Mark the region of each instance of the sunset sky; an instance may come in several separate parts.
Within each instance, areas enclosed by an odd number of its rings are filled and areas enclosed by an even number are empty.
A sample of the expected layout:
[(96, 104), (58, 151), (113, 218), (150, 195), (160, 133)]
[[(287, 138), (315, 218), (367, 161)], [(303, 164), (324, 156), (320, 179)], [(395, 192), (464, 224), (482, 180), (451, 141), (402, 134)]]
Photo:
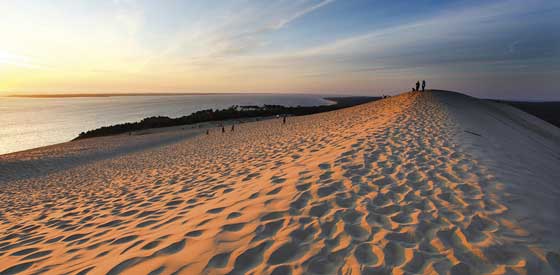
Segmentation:
[(426, 79), (429, 86), (465, 92), (476, 96), (500, 98), (560, 99), (560, 1), (434, 1), (313, 0), (257, 1), (246, 0), (216, 1), (201, 0), (167, 1), (102, 0), (16, 1), (0, 0), (0, 94), (20, 93), (193, 92), (277, 92), (370, 94), (393, 93), (410, 89), (417, 79)]

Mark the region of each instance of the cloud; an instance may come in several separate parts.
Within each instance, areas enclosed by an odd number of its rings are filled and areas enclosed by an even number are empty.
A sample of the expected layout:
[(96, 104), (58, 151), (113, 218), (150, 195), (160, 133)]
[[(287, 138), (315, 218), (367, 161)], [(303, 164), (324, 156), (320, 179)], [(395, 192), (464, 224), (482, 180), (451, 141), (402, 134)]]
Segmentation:
[(554, 12), (560, 15), (556, 7), (544, 6), (540, 2), (512, 1), (502, 1), (495, 3), (461, 9), (447, 10), (433, 17), (413, 22), (401, 22), (397, 25), (371, 31), (336, 40), (326, 44), (270, 57), (278, 62), (284, 62), (292, 66), (292, 60), (302, 60), (299, 68), (320, 68), (321, 72), (317, 75), (327, 75), (329, 70), (334, 74), (345, 72), (373, 71), (377, 72), (390, 71), (431, 66), (460, 66), (464, 64), (483, 66), (485, 62), (491, 65), (497, 61), (514, 63), (516, 61), (525, 62), (529, 60), (559, 57), (560, 36), (550, 36), (560, 24), (533, 20), (528, 22), (518, 19), (528, 16), (533, 19), (543, 12)]
[[(214, 54), (242, 53), (266, 44), (266, 41), (261, 38), (268, 33), (280, 30), (286, 27), (291, 23), (303, 17), (308, 14), (313, 12), (334, 2), (334, 0), (323, 0), (313, 5), (306, 5), (287, 10), (278, 14), (269, 14), (268, 12), (257, 16), (252, 20), (248, 20), (247, 26), (260, 26), (260, 27), (241, 32), (231, 36), (225, 36), (221, 38), (221, 42), (226, 46), (219, 52)], [(264, 18), (269, 20), (262, 23), (262, 25), (257, 22)]]
[[(218, 50), (215, 54), (184, 62), (185, 66), (196, 65), (197, 71), (220, 67), (231, 75), (290, 76), (325, 80), (333, 76), (340, 78), (356, 75), (364, 75), (371, 74), (389, 77), (420, 72), (427, 73), (437, 71), (441, 74), (461, 73), (467, 75), (509, 70), (522, 71), (534, 71), (540, 68), (559, 68), (551, 63), (558, 54), (559, 37), (550, 36), (556, 24), (551, 24), (534, 19), (544, 12), (550, 13), (550, 7), (538, 2), (512, 1), (502, 1), (471, 7), (464, 7), (441, 11), (432, 17), (415, 21), (402, 21), (388, 27), (375, 29), (345, 38), (332, 40), (324, 44), (285, 52), (262, 51), (258, 52), (253, 51), (263, 40), (258, 37), (253, 40), (235, 39), (224, 39), (230, 44), (224, 45), (214, 44)], [(506, 51), (513, 41), (523, 41), (514, 45), (515, 52)], [(531, 62), (531, 66), (523, 65)], [(519, 19), (526, 18), (529, 22)]]
[[(552, 0), (459, 1), (442, 5), (413, 3), (404, 11), (402, 5), (380, 1), (289, 0), (269, 0), (211, 1), (199, 0), (158, 2), (126, 0), (94, 2), (82, 1), (24, 3), (2, 8), (10, 10), (0, 24), (2, 47), (6, 51), (0, 53), (0, 66), (7, 68), (48, 69), (52, 76), (43, 75), (35, 81), (42, 84), (48, 77), (74, 75), (76, 79), (90, 79), (93, 74), (100, 83), (129, 82), (134, 86), (145, 82), (172, 83), (177, 86), (214, 87), (258, 87), (254, 83), (315, 89), (331, 86), (378, 85), (381, 78), (396, 79), (404, 75), (437, 73), (438, 77), (453, 75), (458, 77), (501, 71), (534, 73), (540, 71), (559, 72), (560, 38), (557, 31), (560, 26), (560, 2)], [(375, 9), (372, 16), (363, 7)], [(71, 82), (66, 78), (55, 83)], [(26, 76), (40, 75), (29, 72)]]
[(162, 55), (167, 55), (181, 49), (187, 44), (191, 46), (198, 43), (209, 46), (204, 54), (208, 57), (214, 57), (235, 55), (247, 53), (268, 43), (266, 36), (271, 33), (278, 31), (285, 28), (293, 22), (309, 14), (334, 2), (334, 0), (323, 0), (319, 1), (258, 1), (258, 6), (246, 5), (241, 5), (228, 8), (232, 10), (236, 10), (234, 14), (225, 13), (216, 15), (212, 14), (198, 22), (189, 22), (198, 27), (194, 36), (192, 30), (177, 33), (175, 41), (167, 49), (162, 52)]
[(321, 1), (317, 4), (304, 8), (287, 17), (280, 20), (274, 25), (270, 29), (276, 30), (280, 29), (284, 27), (290, 23), (304, 16), (309, 13), (321, 8), (334, 2), (336, 0), (325, 0)]
[(502, 1), (502, 2), (458, 10), (445, 11), (435, 17), (414, 22), (406, 22), (398, 25), (372, 31), (337, 40), (328, 44), (302, 51), (301, 55), (314, 55), (339, 53), (350, 50), (361, 50), (372, 51), (394, 45), (401, 47), (415, 47), (420, 43), (432, 43), (437, 45), (438, 41), (484, 39), (476, 36), (496, 33), (500, 29), (507, 28), (511, 29), (513, 25), (517, 25), (514, 17), (519, 14), (533, 12), (541, 7), (528, 2), (512, 1)]

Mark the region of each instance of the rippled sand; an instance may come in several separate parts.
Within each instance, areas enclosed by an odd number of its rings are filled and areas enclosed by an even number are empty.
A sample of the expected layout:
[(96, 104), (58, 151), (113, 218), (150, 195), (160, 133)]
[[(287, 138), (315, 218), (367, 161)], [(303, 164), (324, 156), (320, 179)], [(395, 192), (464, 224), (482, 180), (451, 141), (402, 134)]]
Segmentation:
[[(285, 126), (278, 120), (242, 124), (224, 135), (216, 131), (187, 139), (177, 138), (158, 146), (149, 146), (111, 157), (69, 166), (63, 155), (44, 163), (39, 160), (49, 157), (49, 149), (60, 153), (68, 144), (40, 151), (19, 168), (17, 155), (0, 161), (0, 166), (9, 161), (11, 172), (30, 175), (26, 177), (11, 177), (0, 184), (0, 274), (297, 274), (470, 274), (553, 274), (560, 272), (560, 184), (560, 132), (546, 123), (510, 108), (447, 92), (410, 93), (339, 111), (289, 119)], [(33, 160), (52, 167), (44, 173), (33, 173)], [(88, 146), (103, 150), (107, 139), (88, 141)]]

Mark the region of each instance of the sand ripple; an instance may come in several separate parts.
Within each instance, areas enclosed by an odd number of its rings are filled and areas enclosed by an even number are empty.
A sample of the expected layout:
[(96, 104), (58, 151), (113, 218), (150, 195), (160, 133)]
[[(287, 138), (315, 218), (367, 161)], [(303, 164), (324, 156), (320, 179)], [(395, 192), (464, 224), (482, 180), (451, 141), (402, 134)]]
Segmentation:
[(508, 206), (499, 194), (503, 184), (482, 164), (462, 149), (454, 138), (457, 126), (445, 106), (430, 93), (422, 94), (406, 94), (346, 110), (300, 118), (291, 118), (285, 127), (278, 120), (241, 125), (232, 133), (203, 136), (177, 144), (84, 165), (32, 180), (13, 182), (0, 195), (2, 209), (7, 210), (0, 217), (0, 274), (262, 274), (416, 274), (420, 273), (437, 274), (530, 274), (559, 272), (560, 258), (557, 252), (545, 250), (541, 241), (508, 216)]

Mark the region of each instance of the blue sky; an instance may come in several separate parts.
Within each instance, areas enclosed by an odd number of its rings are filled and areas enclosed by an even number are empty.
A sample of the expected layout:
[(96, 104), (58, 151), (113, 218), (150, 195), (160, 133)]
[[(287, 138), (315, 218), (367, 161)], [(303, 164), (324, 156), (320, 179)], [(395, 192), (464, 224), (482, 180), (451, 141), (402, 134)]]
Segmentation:
[(417, 79), (426, 79), (430, 87), (454, 90), (481, 97), (532, 99), (560, 99), (557, 81), (560, 73), (560, 1), (390, 1), (318, 0), (264, 1), (239, 0), (225, 1), (139, 1), (129, 0), (99, 1), (1, 1), (0, 8), (4, 13), (0, 26), (0, 92), (42, 92), (280, 92), (366, 94), (396, 93), (410, 89)]

